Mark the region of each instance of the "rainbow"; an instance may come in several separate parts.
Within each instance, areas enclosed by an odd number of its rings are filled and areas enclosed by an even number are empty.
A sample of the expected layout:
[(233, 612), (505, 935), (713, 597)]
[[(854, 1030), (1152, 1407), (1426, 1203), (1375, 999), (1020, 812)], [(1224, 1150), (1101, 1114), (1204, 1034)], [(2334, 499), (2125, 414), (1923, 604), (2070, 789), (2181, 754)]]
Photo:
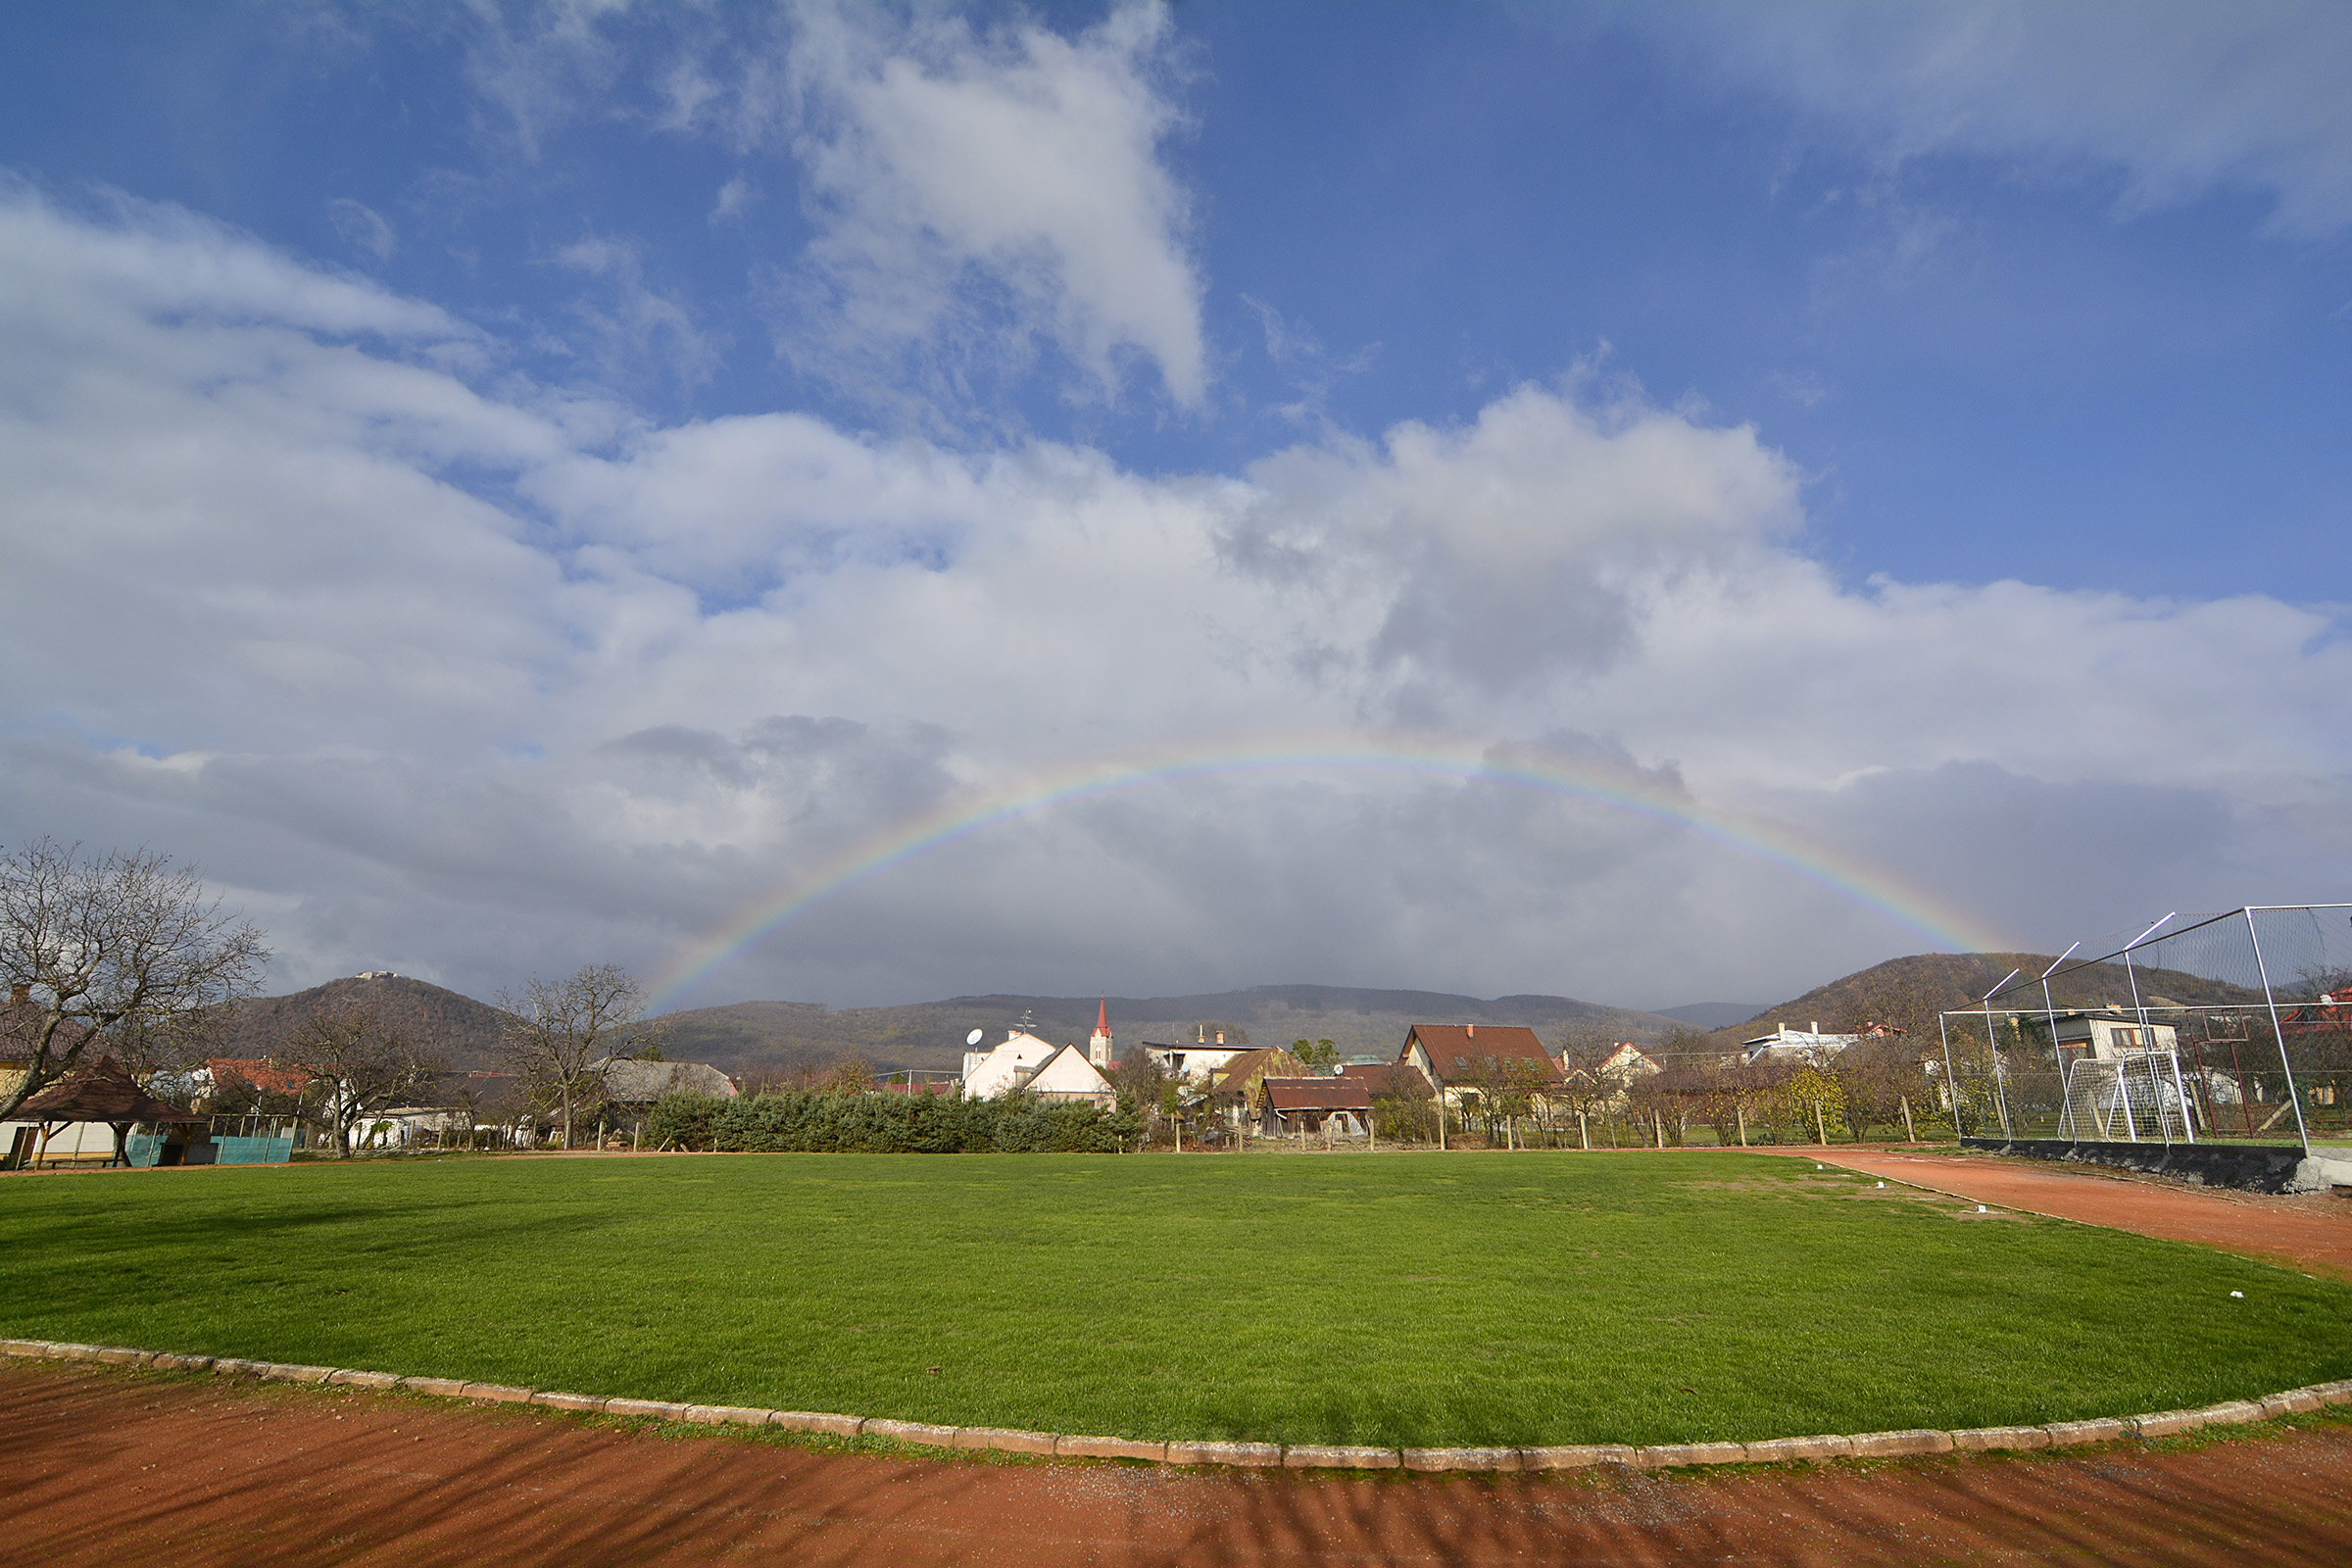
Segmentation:
[(1888, 873), (1779, 824), (1722, 808), (1701, 806), (1638, 774), (1597, 761), (1514, 758), (1438, 743), (1411, 745), (1346, 740), (1328, 744), (1222, 747), (1155, 757), (1103, 759), (946, 806), (877, 836), (788, 881), (684, 950), (656, 977), (649, 1004), (660, 1011), (749, 949), (828, 900), (961, 841), (1077, 804), (1152, 785), (1200, 778), (1324, 771), (1366, 772), (1517, 788), (1578, 799), (1684, 828), (1777, 866), (1919, 934), (1936, 947), (1960, 951), (2004, 951), (2012, 945), (2001, 934)]

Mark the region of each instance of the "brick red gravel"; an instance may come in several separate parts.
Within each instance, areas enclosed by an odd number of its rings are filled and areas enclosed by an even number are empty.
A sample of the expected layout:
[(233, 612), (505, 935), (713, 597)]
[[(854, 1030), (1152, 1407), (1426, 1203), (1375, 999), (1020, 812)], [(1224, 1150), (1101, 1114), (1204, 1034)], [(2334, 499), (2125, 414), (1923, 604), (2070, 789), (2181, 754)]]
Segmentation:
[(246, 1565), (967, 1564), (1695, 1563), (1816, 1565), (1956, 1563), (2301, 1564), (2352, 1561), (2352, 1424), (2256, 1429), (2190, 1452), (2116, 1447), (2070, 1458), (1942, 1458), (1885, 1466), (1660, 1475), (1383, 1480), (1275, 1473), (1203, 1473), (1062, 1463), (1009, 1465), (820, 1452), (724, 1435), (622, 1428), (514, 1407), (477, 1408), (406, 1397), (22, 1362), (0, 1366), (0, 1537), (8, 1563)]
[(2178, 1182), (2091, 1166), (2061, 1166), (2007, 1157), (1834, 1148), (1827, 1150), (1767, 1150), (1931, 1189), (1976, 1201), (2295, 1263), (2309, 1271), (2352, 1279), (2352, 1195), (2278, 1196), (2190, 1187)]

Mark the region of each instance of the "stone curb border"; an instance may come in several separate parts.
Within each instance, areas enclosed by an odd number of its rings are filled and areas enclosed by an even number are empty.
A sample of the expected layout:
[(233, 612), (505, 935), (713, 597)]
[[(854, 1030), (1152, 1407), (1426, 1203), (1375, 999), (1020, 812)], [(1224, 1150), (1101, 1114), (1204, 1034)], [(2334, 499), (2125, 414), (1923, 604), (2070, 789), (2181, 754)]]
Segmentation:
[(2198, 1408), (2043, 1425), (1808, 1436), (1744, 1443), (1725, 1442), (1652, 1446), (1593, 1445), (1540, 1447), (1399, 1448), (1335, 1446), (1139, 1440), (930, 1424), (846, 1415), (600, 1396), (449, 1379), (172, 1353), (71, 1343), (0, 1339), (0, 1355), (219, 1374), (546, 1407), (574, 1412), (645, 1417), (697, 1424), (761, 1426), (843, 1437), (866, 1436), (948, 1449), (987, 1449), (1061, 1457), (1143, 1459), (1169, 1465), (1494, 1472), (1567, 1470), (1613, 1464), (1647, 1470), (1725, 1464), (1893, 1457), (1960, 1451), (2037, 1450), (2177, 1435), (2209, 1426), (2247, 1424), (2352, 1402), (2352, 1379)]

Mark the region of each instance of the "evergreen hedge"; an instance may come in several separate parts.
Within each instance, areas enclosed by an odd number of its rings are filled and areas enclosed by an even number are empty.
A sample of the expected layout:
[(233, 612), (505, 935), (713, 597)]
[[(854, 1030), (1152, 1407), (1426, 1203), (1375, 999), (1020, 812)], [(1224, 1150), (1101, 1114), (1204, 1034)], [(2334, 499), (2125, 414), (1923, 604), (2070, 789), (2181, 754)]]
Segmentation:
[(664, 1097), (650, 1109), (645, 1127), (645, 1147), (732, 1152), (1119, 1152), (1133, 1147), (1142, 1129), (1137, 1116), (1079, 1103), (1045, 1103), (1021, 1095), (984, 1100), (801, 1091), (729, 1099), (676, 1092)]

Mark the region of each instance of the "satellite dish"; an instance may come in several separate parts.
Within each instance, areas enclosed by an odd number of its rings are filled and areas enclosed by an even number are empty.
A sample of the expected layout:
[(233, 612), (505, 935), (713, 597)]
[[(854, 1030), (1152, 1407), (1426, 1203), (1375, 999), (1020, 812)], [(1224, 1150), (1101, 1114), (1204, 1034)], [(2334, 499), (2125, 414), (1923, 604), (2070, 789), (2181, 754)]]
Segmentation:
[(983, 1030), (979, 1028), (973, 1028), (966, 1037), (966, 1046), (976, 1046), (983, 1039)]

